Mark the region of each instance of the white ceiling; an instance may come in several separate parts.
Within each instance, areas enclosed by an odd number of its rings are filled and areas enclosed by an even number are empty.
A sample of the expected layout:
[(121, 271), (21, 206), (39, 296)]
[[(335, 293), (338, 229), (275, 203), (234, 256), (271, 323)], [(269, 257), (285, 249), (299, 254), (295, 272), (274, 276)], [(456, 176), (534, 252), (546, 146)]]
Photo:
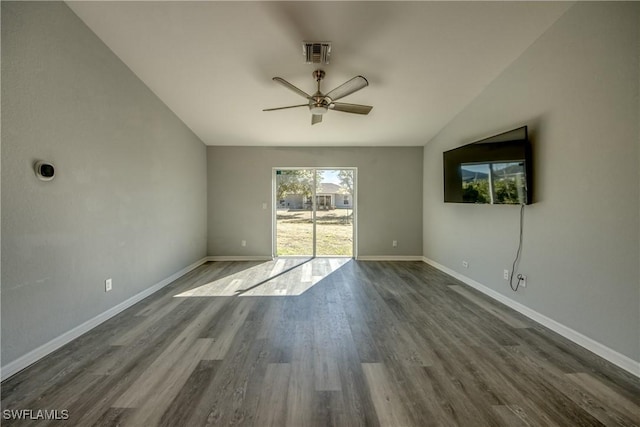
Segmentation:
[[(572, 3), (546, 2), (305, 2), (115, 2), (74, 1), (66, 3), (140, 79), (208, 145), (403, 146), (424, 145), (565, 12)], [(365, 76), (370, 85), (340, 101), (375, 106), (368, 117), (329, 110), (321, 124), (311, 126), (309, 109), (303, 108), (263, 113), (262, 108), (304, 104), (304, 99), (271, 80), (275, 76), (280, 76), (307, 92), (315, 92), (315, 83), (311, 75), (316, 66), (303, 63), (302, 40), (332, 41), (331, 63), (320, 67), (327, 72), (322, 88), (325, 93), (357, 74)]]

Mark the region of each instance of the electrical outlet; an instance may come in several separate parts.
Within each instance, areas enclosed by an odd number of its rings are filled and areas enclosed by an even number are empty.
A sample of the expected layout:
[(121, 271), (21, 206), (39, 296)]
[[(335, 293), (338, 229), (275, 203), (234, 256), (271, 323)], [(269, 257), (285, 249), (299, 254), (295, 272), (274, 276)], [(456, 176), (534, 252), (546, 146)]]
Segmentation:
[(105, 280), (105, 292), (108, 292), (112, 290), (112, 279), (110, 278)]
[(246, 240), (242, 240), (241, 242), (241, 246), (244, 247), (246, 247), (247, 243)]
[(464, 268), (468, 268), (469, 266), (469, 265), (468, 261), (464, 260), (466, 261), (462, 261), (462, 265)]
[(392, 247), (394, 247), (394, 248), (398, 246), (398, 244), (397, 240), (393, 240), (392, 243)]
[(525, 275), (521, 275), (521, 277), (520, 286), (525, 287), (527, 286), (526, 279), (527, 281), (527, 276)]
[(509, 280), (509, 270), (506, 270), (506, 268), (503, 272), (503, 276), (504, 280)]

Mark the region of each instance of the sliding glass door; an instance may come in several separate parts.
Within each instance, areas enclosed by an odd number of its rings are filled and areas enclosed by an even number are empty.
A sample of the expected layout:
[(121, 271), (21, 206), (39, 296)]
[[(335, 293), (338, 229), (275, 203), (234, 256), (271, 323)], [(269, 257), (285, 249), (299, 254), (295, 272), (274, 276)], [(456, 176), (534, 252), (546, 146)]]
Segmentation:
[(274, 214), (274, 256), (344, 256), (351, 257), (355, 256), (356, 168), (276, 168), (273, 172)]
[(353, 256), (353, 206), (354, 200), (353, 193), (353, 169), (319, 169), (316, 189), (316, 256)]

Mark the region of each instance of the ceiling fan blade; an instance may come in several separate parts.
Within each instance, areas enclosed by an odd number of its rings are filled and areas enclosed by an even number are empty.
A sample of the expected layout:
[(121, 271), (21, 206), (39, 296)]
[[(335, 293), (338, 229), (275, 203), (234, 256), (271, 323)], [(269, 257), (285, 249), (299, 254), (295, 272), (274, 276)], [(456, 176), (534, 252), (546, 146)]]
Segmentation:
[(361, 89), (368, 86), (368, 81), (362, 76), (356, 76), (326, 94), (326, 97), (328, 97), (333, 101), (337, 100)]
[(333, 102), (335, 103), (330, 104), (329, 108), (333, 110), (338, 111), (365, 115), (369, 113), (373, 107), (365, 105), (344, 103), (337, 103)]
[(310, 98), (310, 95), (295, 86), (287, 81), (279, 77), (274, 77), (273, 80), (279, 83), (300, 95), (301, 96), (308, 99)]
[(313, 125), (322, 122), (322, 115), (320, 114), (313, 114), (311, 124)]
[(274, 108), (264, 109), (261, 111), (271, 111), (287, 109), (301, 107), (307, 107), (310, 105), (306, 104), (302, 104), (300, 105), (289, 106), (283, 107), (278, 107)]

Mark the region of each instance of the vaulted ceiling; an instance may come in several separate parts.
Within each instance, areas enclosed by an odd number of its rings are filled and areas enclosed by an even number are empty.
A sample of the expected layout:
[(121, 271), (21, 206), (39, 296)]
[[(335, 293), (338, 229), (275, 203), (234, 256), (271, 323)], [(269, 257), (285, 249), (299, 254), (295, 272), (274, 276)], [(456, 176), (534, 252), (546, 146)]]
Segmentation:
[[(573, 4), (561, 2), (359, 2), (185, 2), (144, 1), (132, 2), (69, 1), (68, 5), (127, 66), (207, 145), (348, 146), (399, 146), (424, 145), (555, 22)], [(332, 45), (330, 64), (320, 66), (327, 73), (322, 85), (325, 92), (358, 74), (368, 78), (369, 86), (341, 100), (350, 103), (374, 105), (368, 116), (329, 111), (321, 124), (311, 126), (308, 107), (264, 113), (263, 108), (301, 104), (306, 101), (271, 79), (279, 75), (310, 94), (316, 91), (312, 73), (318, 66), (303, 63), (302, 40), (330, 41)]]

